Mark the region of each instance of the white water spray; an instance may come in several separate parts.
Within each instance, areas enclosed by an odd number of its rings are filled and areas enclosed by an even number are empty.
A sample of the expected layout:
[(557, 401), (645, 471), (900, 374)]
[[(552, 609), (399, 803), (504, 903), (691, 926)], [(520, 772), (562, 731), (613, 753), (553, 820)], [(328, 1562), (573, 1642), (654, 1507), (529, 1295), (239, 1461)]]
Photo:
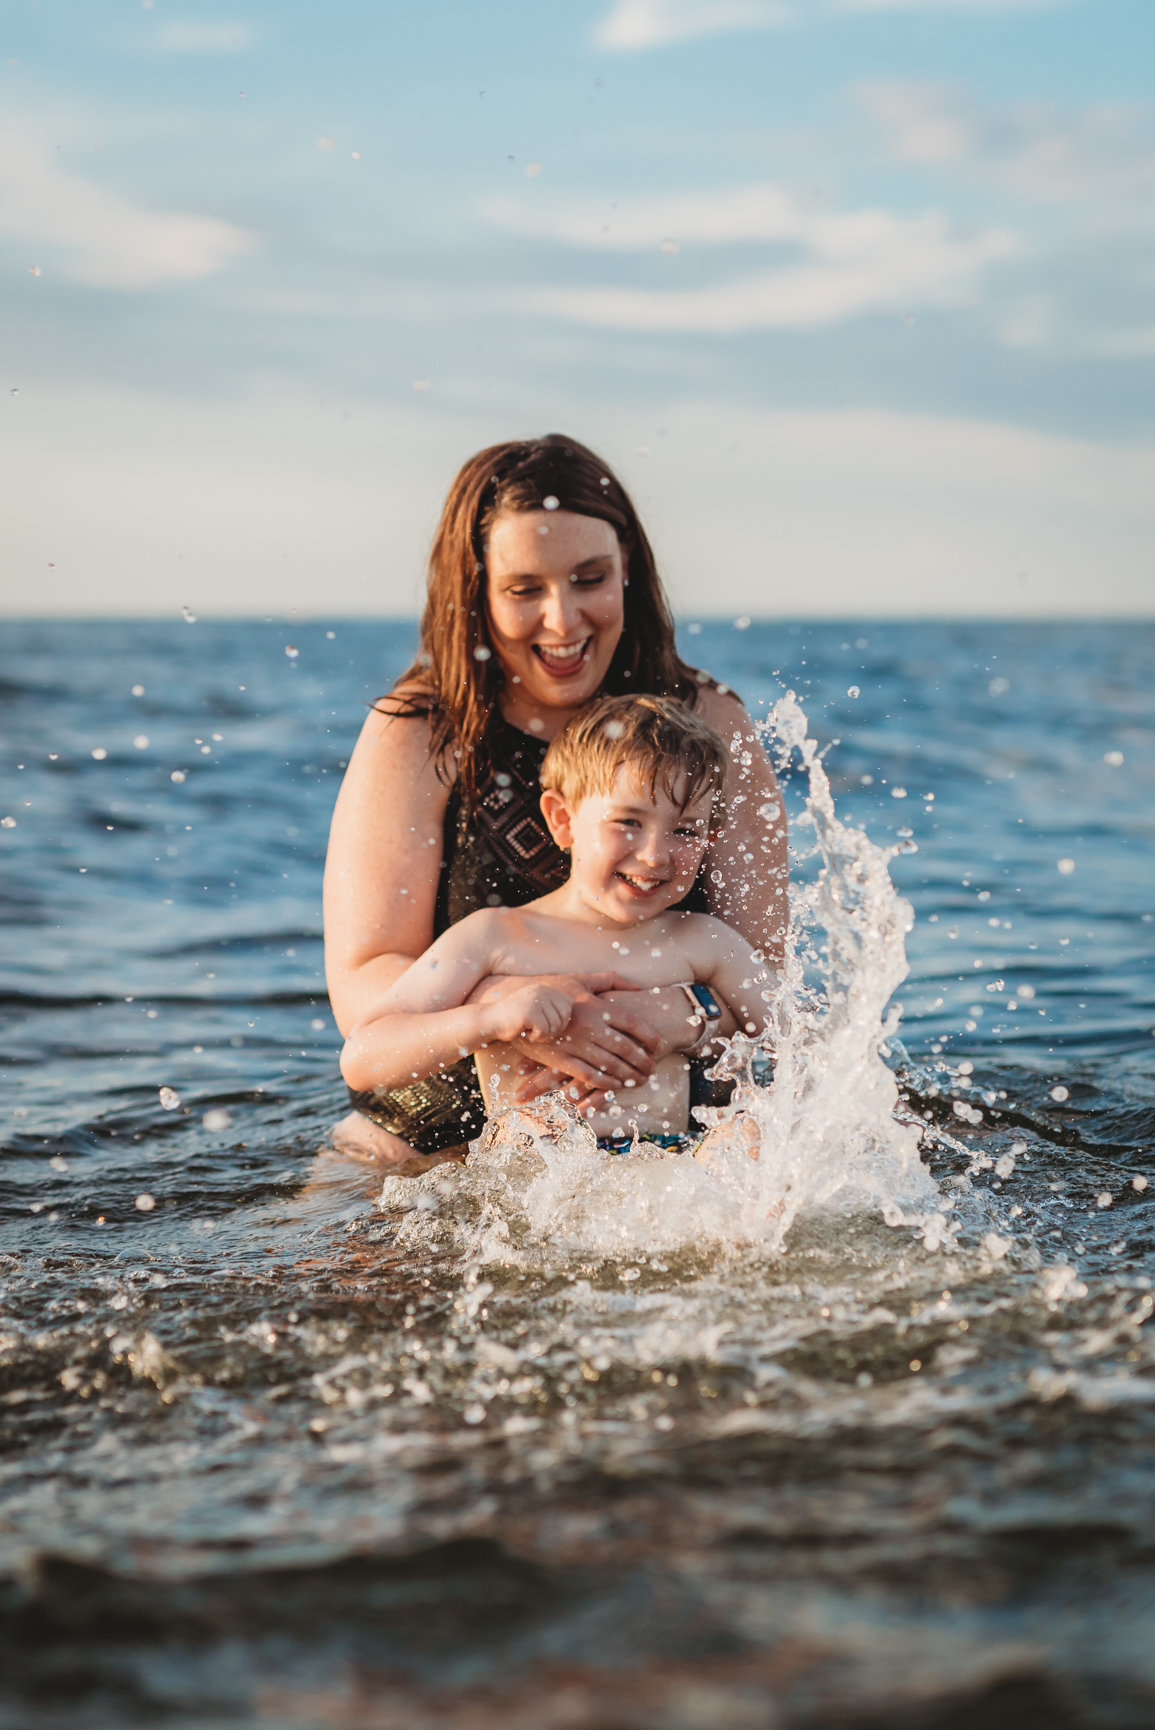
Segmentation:
[[(945, 1203), (919, 1157), (919, 1130), (895, 1119), (899, 1088), (881, 1054), (900, 1017), (890, 999), (908, 972), (904, 941), (914, 916), (889, 879), (893, 853), (839, 820), (819, 752), (795, 695), (789, 692), (772, 711), (765, 730), (783, 766), (796, 754), (810, 788), (798, 827), (810, 827), (821, 866), (814, 883), (793, 890), (783, 973), (762, 1038), (735, 1036), (716, 1069), (737, 1082), (731, 1105), (697, 1113), (713, 1130), (704, 1160), (640, 1145), (626, 1155), (606, 1153), (559, 1095), (550, 1096), (546, 1115), (508, 1111), (489, 1124), (463, 1169), (440, 1168), (417, 1179), (387, 1178), (380, 1205), (411, 1207), (402, 1238), (453, 1247), (476, 1265), (493, 1262), (536, 1263), (574, 1254), (613, 1258), (747, 1244), (779, 1250), (800, 1214), (879, 1211), (888, 1224), (916, 1229), (929, 1247), (952, 1244)], [(756, 1059), (773, 1055), (774, 1079), (766, 1086), (755, 1079)]]

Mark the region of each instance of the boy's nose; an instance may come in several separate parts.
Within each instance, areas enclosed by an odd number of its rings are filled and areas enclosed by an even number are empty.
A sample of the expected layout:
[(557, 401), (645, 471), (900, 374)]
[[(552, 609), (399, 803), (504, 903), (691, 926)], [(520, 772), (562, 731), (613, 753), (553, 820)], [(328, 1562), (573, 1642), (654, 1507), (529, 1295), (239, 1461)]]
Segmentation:
[(635, 850), (638, 860), (654, 867), (663, 866), (669, 862), (670, 850), (666, 836), (660, 832), (649, 832), (641, 838)]

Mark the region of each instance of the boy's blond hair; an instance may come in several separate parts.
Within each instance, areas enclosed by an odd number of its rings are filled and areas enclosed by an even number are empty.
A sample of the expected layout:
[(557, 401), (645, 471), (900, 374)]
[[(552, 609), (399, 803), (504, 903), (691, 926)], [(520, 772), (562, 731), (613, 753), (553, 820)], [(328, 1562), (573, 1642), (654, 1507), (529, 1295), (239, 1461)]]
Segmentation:
[(708, 791), (715, 800), (710, 825), (716, 828), (722, 813), (728, 764), (727, 751), (718, 733), (676, 698), (651, 695), (630, 695), (597, 699), (572, 718), (549, 746), (539, 778), (542, 790), (555, 790), (572, 806), (593, 793), (608, 793), (621, 766), (629, 765), (654, 800), (658, 787), (683, 810)]

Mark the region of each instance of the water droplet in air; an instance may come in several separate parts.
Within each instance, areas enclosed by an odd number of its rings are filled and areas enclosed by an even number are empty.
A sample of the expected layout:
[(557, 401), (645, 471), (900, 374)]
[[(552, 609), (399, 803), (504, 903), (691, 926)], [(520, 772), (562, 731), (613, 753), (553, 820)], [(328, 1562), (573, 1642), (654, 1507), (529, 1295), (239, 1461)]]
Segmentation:
[(556, 511), (559, 507), (559, 499), (554, 495), (550, 494), (545, 497), (542, 502), (544, 509), (548, 511)]
[(147, 1193), (141, 1193), (135, 1199), (135, 1207), (142, 1212), (148, 1212), (153, 1210), (156, 1204), (154, 1195)]
[(1144, 1176), (1140, 1175), (1132, 1178), (1131, 1183), (1134, 1190), (1140, 1192), (1144, 1191), (1148, 1186), (1148, 1179)]
[(1096, 1206), (1101, 1209), (1106, 1209), (1112, 1205), (1114, 1198), (1112, 1193), (1104, 1191), (1099, 1193), (1096, 1198)]
[(606, 738), (612, 740), (617, 740), (623, 737), (625, 732), (625, 724), (618, 720), (610, 720), (605, 724), (603, 731)]
[(1061, 875), (1071, 875), (1076, 869), (1076, 862), (1068, 857), (1060, 859), (1057, 863), (1057, 869)]
[(1069, 1097), (1069, 1090), (1065, 1087), (1060, 1085), (1055, 1087), (1050, 1090), (1050, 1097), (1055, 1101), (1060, 1103), (1066, 1101)]
[(313, 1031), (321, 1031), (325, 1028), (325, 1023), (323, 1019), (314, 1017), (310, 1020), (310, 1026)]
[(167, 1085), (161, 1087), (158, 1092), (158, 1097), (161, 1105), (167, 1112), (179, 1107), (181, 1103), (179, 1094), (173, 1089)]
[(131, 694), (135, 697), (139, 697), (145, 695), (145, 687), (140, 684), (135, 684), (131, 689)]
[(746, 615), (741, 615), (734, 619), (734, 629), (741, 631), (748, 629), (752, 622), (750, 616)]
[(91, 757), (97, 761), (103, 761), (107, 759), (107, 750), (103, 747), (97, 747), (91, 750)]
[(205, 1128), (211, 1132), (223, 1131), (229, 1127), (232, 1120), (228, 1111), (220, 1108), (214, 1108), (203, 1114), (202, 1121)]
[(150, 744), (150, 739), (148, 735), (144, 734), (137, 734), (133, 740), (133, 744), (136, 749), (143, 750), (148, 748)]
[(182, 784), (186, 779), (186, 772), (182, 770), (175, 770), (171, 772), (170, 779), (173, 783)]
[(192, 623), (196, 622), (196, 616), (187, 605), (183, 605), (181, 609), (182, 616), (187, 623)]
[(990, 695), (995, 696), (1000, 696), (1010, 689), (1010, 680), (1004, 677), (999, 676), (989, 680), (988, 690)]
[(20, 394), (18, 387), (12, 387), (10, 392), (11, 396), (15, 397)]
[(351, 159), (358, 162), (362, 160), (362, 153), (359, 151), (351, 151)]
[(299, 650), (294, 645), (286, 645), (284, 651), (287, 658), (294, 659), (298, 658), (299, 654)]
[(0, 821), (0, 827), (9, 828), (14, 828), (18, 825), (16, 819), (10, 815), (5, 815)]
[(907, 796), (907, 790), (903, 787), (893, 787), (891, 790), (891, 797), (897, 799), (905, 799)]
[(34, 265), (29, 268), (28, 274), (34, 277), (38, 277), (42, 274), (41, 267), (37, 265)]
[(847, 696), (852, 699), (857, 699), (860, 695), (860, 687), (853, 685), (847, 689)]
[(1107, 764), (1114, 767), (1121, 766), (1124, 762), (1124, 752), (1117, 750), (1111, 750), (1104, 754), (1103, 761)]

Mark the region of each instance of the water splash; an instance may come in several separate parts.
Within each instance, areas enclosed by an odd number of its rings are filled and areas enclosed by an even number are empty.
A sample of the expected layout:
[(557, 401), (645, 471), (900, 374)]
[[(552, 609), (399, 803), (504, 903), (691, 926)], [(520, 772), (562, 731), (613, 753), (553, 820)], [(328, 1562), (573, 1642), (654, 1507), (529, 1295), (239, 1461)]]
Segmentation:
[[(900, 1103), (896, 1080), (884, 1057), (901, 1013), (890, 1000), (907, 973), (905, 938), (914, 916), (889, 879), (889, 863), (899, 849), (882, 848), (838, 818), (820, 754), (795, 695), (787, 693), (766, 722), (767, 738), (783, 768), (795, 757), (809, 784), (805, 810), (795, 828), (810, 831), (821, 866), (814, 881), (793, 890), (785, 964), (762, 1037), (735, 1036), (714, 1072), (736, 1081), (731, 1105), (696, 1112), (710, 1133), (693, 1158), (637, 1144), (627, 1155), (607, 1154), (558, 1094), (529, 1111), (509, 1111), (489, 1124), (464, 1169), (386, 1180), (380, 1205), (409, 1207), (401, 1241), (453, 1248), (474, 1264), (532, 1265), (573, 1254), (617, 1259), (712, 1245), (715, 1253), (750, 1245), (779, 1251), (799, 1215), (874, 1211), (890, 1225), (917, 1231), (928, 1248), (956, 1246), (947, 1217), (955, 1202), (943, 1198), (919, 1158), (920, 1128), (894, 1115)], [(764, 1080), (766, 1058), (773, 1060), (773, 1080)]]

